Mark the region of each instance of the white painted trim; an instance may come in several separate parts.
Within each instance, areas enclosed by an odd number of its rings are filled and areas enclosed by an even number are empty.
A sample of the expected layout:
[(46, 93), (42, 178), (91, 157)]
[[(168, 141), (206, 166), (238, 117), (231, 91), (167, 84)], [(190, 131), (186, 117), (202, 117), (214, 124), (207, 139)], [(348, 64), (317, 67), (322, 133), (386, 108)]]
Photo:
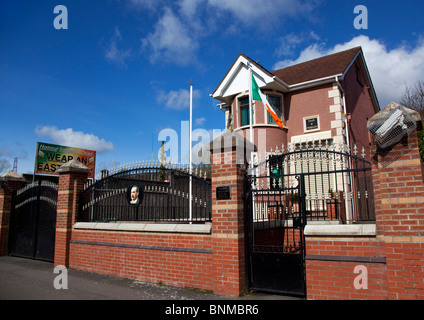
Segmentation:
[(321, 140), (328, 140), (333, 139), (332, 131), (330, 129), (329, 131), (325, 131), (321, 132), (306, 134), (294, 136), (291, 137), (291, 142), (292, 144), (303, 143), (307, 141), (309, 142)]
[[(265, 124), (259, 123), (261, 124), (253, 124), (252, 127), (253, 129), (262, 127), (271, 128), (278, 128), (282, 129), (276, 124)], [(234, 132), (237, 132), (242, 130), (249, 129), (249, 125), (244, 125), (246, 126), (239, 127), (236, 129), (234, 129)], [(284, 126), (284, 129), (281, 130), (288, 130), (288, 127)]]
[[(239, 72), (241, 68), (249, 69), (248, 65), (250, 62), (248, 59), (241, 55), (240, 55), (234, 63), (227, 74), (222, 81), (218, 88), (211, 94), (213, 98), (218, 99), (220, 97), (224, 97), (224, 94), (232, 82), (233, 83), (235, 80), (236, 76)], [(252, 71), (255, 76), (257, 82), (260, 87), (268, 85), (270, 83), (274, 82), (274, 76), (267, 74), (254, 63), (251, 63), (251, 67)]]
[(339, 77), (343, 75), (341, 74), (336, 74), (338, 75), (334, 75), (318, 79), (316, 79), (300, 83), (294, 84), (289, 86), (289, 89), (290, 91), (299, 90), (322, 84), (333, 82), (335, 77)]
[(344, 80), (345, 76), (358, 57), (362, 52), (362, 50), (359, 50), (358, 52), (352, 60), (348, 66), (345, 70), (341, 77), (341, 80)]

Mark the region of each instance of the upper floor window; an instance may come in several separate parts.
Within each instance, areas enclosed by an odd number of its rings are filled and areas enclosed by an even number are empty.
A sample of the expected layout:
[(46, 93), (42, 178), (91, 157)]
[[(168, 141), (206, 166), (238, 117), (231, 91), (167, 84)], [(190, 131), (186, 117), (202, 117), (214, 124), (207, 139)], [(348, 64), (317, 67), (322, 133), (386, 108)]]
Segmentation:
[(249, 125), (250, 123), (249, 103), (249, 99), (247, 96), (246, 98), (242, 98), (239, 100), (240, 108), (240, 121), (241, 119), (240, 126), (242, 126)]
[[(284, 122), (284, 120), (282, 116), (283, 112), (283, 110), (281, 98), (280, 96), (275, 96), (269, 95), (267, 98), (269, 103), (273, 106), (276, 111), (278, 117)], [(267, 123), (270, 124), (276, 124), (276, 123), (269, 112), (267, 110)]]

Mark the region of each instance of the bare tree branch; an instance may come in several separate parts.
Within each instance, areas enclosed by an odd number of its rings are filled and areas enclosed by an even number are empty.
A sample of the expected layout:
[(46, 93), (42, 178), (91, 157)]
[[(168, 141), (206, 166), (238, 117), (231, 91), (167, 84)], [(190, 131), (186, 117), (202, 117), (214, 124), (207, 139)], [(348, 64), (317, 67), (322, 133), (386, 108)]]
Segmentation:
[(4, 173), (5, 172), (11, 168), (11, 166), (9, 162), (5, 159), (0, 159), (0, 174)]
[(400, 102), (403, 105), (420, 113), (420, 114), (423, 120), (424, 116), (424, 81), (420, 80), (419, 79), (415, 85), (415, 88), (407, 87), (409, 86), (405, 85), (405, 90)]

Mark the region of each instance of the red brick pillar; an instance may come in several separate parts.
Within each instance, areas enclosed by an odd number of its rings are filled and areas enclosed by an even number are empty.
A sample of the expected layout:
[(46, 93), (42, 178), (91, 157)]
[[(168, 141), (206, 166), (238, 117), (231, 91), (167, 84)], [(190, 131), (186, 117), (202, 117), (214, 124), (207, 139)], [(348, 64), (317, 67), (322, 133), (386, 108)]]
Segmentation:
[(5, 174), (1, 176), (0, 181), (0, 256), (8, 255), (7, 254), (9, 231), (10, 217), (12, 209), (11, 205), (12, 197), (13, 193), (22, 188), (25, 182), (23, 177), (14, 171), (10, 171)]
[(59, 174), (59, 182), (57, 208), (56, 232), (55, 239), (55, 246), (54, 265), (60, 265), (69, 266), (69, 255), (70, 243), (72, 232), (72, 228), (75, 222), (78, 211), (78, 194), (82, 191), (88, 175), (90, 173), (90, 169), (75, 159), (68, 162), (57, 170)]
[(212, 184), (212, 224), (213, 258), (213, 289), (214, 293), (234, 296), (242, 295), (246, 291), (245, 284), (246, 280), (245, 261), (244, 216), (243, 189), (244, 175), (246, 171), (246, 157), (250, 157), (251, 144), (239, 135), (228, 132), (218, 139), (213, 141), (213, 148), (211, 148)]
[(372, 168), (375, 199), (377, 238), (385, 243), (386, 251), (388, 290), (388, 299), (424, 299), (424, 194), (422, 161), (419, 152), (417, 135), (415, 131), (393, 147), (382, 150), (375, 147), (371, 154), (375, 154), (372, 160)]

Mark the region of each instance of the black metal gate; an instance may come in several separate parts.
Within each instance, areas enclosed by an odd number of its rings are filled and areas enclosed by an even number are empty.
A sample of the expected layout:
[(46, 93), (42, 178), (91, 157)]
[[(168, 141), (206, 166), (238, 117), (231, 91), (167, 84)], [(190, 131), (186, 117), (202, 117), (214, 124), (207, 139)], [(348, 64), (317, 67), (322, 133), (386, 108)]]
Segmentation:
[(278, 186), (272, 175), (257, 176), (249, 175), (245, 179), (247, 193), (245, 199), (247, 243), (248, 287), (252, 290), (292, 295), (305, 296), (306, 285), (305, 280), (304, 255), (304, 242), (303, 229), (306, 221), (301, 209), (305, 204), (300, 201), (303, 188), (302, 181), (303, 177), (296, 177), (300, 180), (296, 187), (290, 187)]
[[(211, 188), (210, 179), (207, 178), (207, 172), (210, 167), (206, 166), (192, 170), (194, 174), (190, 174), (188, 168), (169, 164), (163, 165), (142, 162), (143, 164), (138, 163), (129, 167), (110, 172), (104, 172), (102, 179), (88, 183), (80, 194), (80, 206), (77, 221), (81, 222), (120, 221), (141, 221), (187, 223), (203, 223), (212, 221)], [(139, 201), (132, 206), (130, 199), (130, 191), (134, 186), (138, 191)], [(189, 216), (189, 184), (192, 178), (192, 214)]]
[(337, 146), (327, 141), (324, 145), (316, 142), (293, 145), (289, 145), (288, 152), (284, 153), (284, 145), (281, 151), (266, 153), (261, 163), (260, 155), (246, 173), (245, 182), (246, 247), (248, 286), (254, 290), (306, 296), (305, 268), (304, 264), (305, 250), (303, 229), (308, 221), (334, 221), (331, 223), (345, 223), (370, 222), (375, 221), (374, 202), (370, 162), (366, 161), (364, 148), (360, 157), (357, 156), (357, 148), (353, 147), (353, 155), (349, 153), (345, 145)]
[(29, 185), (18, 191), (12, 198), (11, 218), (10, 223), (8, 247), (9, 255), (54, 262), (54, 256), (55, 234), (58, 185), (54, 183), (46, 181), (38, 181)]

